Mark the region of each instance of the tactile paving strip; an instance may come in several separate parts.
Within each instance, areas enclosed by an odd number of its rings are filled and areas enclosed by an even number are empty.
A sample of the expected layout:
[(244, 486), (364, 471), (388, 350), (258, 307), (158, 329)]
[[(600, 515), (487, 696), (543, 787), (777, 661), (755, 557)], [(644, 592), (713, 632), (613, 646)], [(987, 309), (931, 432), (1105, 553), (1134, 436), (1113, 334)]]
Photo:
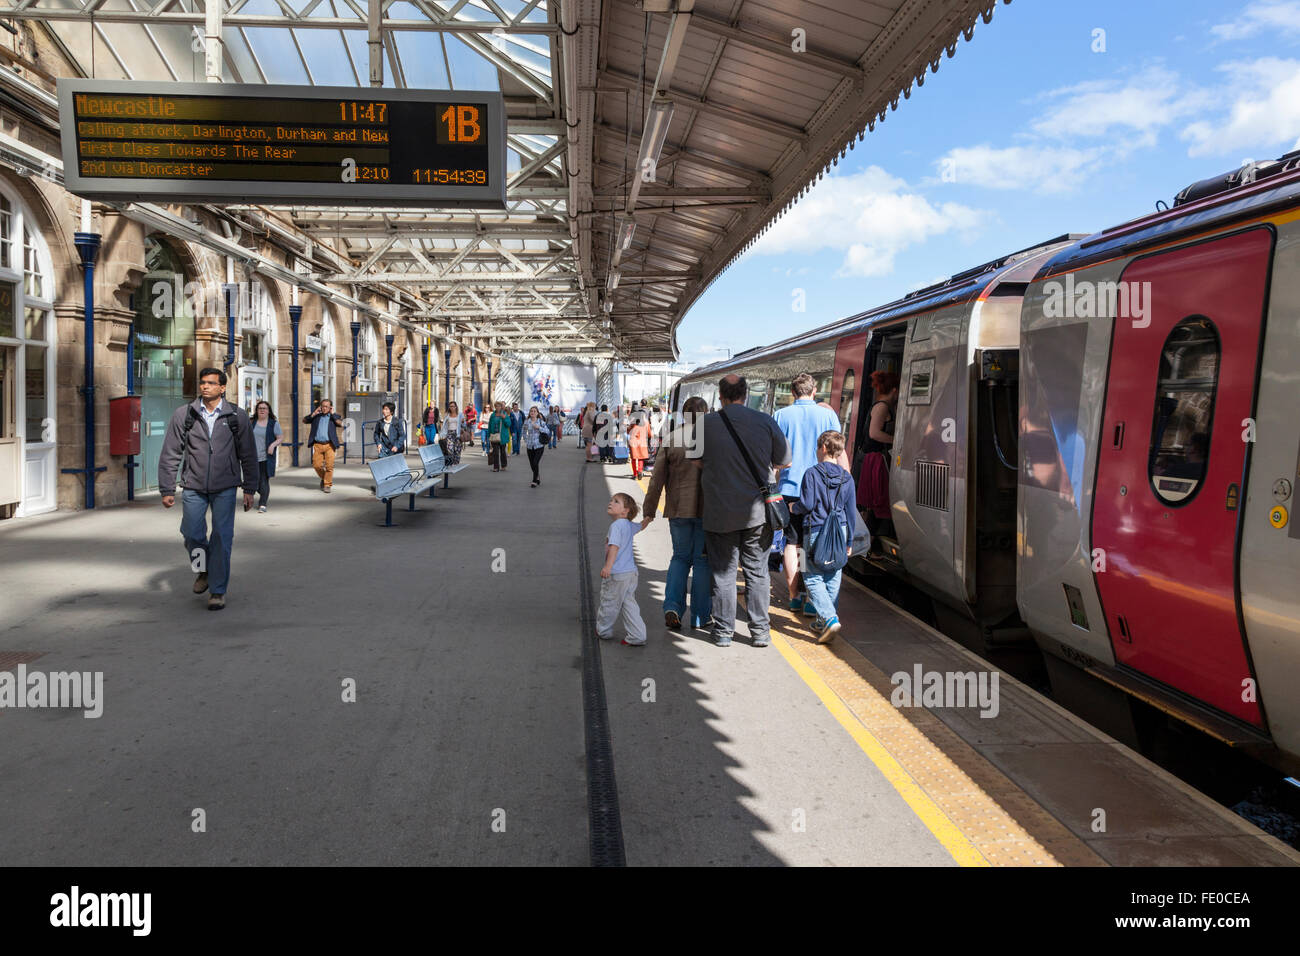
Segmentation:
[[(889, 702), (890, 680), (844, 639), (820, 646), (808, 633), (806, 624), (772, 602), (773, 637), (819, 676), (870, 733), (991, 866), (1105, 866), (1098, 856), (930, 712), (921, 708), (910, 708), (906, 716)], [(1029, 833), (1030, 829), (1042, 837), (1042, 842)]]
[(18, 665), (30, 663), (43, 656), (45, 652), (15, 651), (0, 651), (0, 671), (14, 671)]

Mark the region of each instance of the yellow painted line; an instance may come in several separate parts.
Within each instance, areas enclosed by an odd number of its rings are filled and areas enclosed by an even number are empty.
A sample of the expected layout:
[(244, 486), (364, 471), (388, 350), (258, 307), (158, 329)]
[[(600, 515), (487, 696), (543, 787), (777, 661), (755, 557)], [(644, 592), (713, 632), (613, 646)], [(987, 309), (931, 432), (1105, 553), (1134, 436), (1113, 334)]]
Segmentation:
[[(644, 501), (644, 495), (648, 494), (649, 488), (649, 482), (642, 479), (634, 479), (642, 492)], [(659, 516), (663, 516), (666, 503), (666, 495), (661, 495), (661, 497), (657, 513)]]
[(832, 690), (821, 677), (797, 655), (784, 636), (772, 631), (773, 642), (786, 661), (817, 696), (924, 824), (960, 866), (986, 867), (991, 865), (960, 830)]

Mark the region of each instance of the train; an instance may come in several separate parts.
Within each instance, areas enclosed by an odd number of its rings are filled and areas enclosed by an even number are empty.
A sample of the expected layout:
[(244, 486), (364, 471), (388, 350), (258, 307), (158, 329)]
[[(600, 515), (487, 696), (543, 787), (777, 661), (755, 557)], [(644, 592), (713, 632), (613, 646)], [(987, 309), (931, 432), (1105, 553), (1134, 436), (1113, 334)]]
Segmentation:
[(790, 381), (801, 371), (816, 377), (817, 393), (838, 415), (860, 479), (875, 370), (899, 375), (894, 438), (887, 457), (889, 521), (877, 523), (873, 553), (854, 559), (860, 568), (904, 582), (927, 602), (939, 629), (986, 656), (1017, 644), (1039, 654), (1055, 697), (1086, 712), (1119, 739), (1134, 739), (1134, 699), (1180, 726), (1188, 725), (1293, 774), (1300, 766), (1300, 525), (1290, 513), (1300, 472), (1300, 156), (1299, 151), (1192, 184), (1148, 215), (1091, 235), (1066, 234), (969, 269), (887, 304), (696, 370), (679, 380), (669, 399), (674, 411), (693, 394), (716, 406), (718, 379), (731, 372), (747, 377), (750, 406), (770, 413), (790, 402)]

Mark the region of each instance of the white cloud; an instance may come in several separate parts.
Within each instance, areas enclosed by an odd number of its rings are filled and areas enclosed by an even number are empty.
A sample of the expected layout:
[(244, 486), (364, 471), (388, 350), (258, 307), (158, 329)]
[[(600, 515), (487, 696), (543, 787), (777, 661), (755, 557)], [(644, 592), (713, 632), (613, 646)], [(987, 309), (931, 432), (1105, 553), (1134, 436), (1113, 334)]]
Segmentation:
[(1181, 138), (1190, 142), (1189, 156), (1204, 156), (1278, 148), (1293, 141), (1300, 131), (1300, 61), (1266, 57), (1255, 60), (1226, 63), (1218, 68), (1229, 77), (1219, 102), (1232, 102), (1225, 116), (1193, 122), (1182, 131)]
[(998, 148), (983, 144), (978, 146), (953, 148), (935, 164), (940, 170), (948, 172), (950, 180), (958, 184), (1010, 190), (1031, 190), (1043, 193), (1064, 193), (1076, 189), (1084, 177), (1096, 168), (1107, 154), (1114, 151), (1099, 147), (1085, 148), (1037, 146), (1019, 146)]
[(1226, 41), (1245, 39), (1264, 31), (1274, 38), (1281, 36), (1300, 36), (1300, 0), (1259, 0), (1250, 4), (1236, 20), (1212, 26), (1210, 31), (1216, 38)]
[(808, 254), (825, 249), (844, 250), (845, 257), (837, 275), (880, 276), (891, 274), (897, 252), (934, 236), (952, 231), (969, 232), (981, 225), (986, 215), (981, 211), (955, 203), (933, 204), (920, 194), (910, 191), (907, 183), (875, 165), (852, 175), (827, 177), (770, 228), (753, 249), (756, 255)]
[(1154, 144), (1154, 133), (1158, 128), (1205, 106), (1204, 96), (1197, 92), (1180, 91), (1179, 75), (1162, 68), (1150, 68), (1122, 83), (1115, 81), (1094, 81), (1052, 91), (1044, 97), (1059, 101), (1052, 109), (1032, 123), (1031, 128), (1040, 135), (1057, 139), (1123, 134), (1123, 129), (1141, 133), (1146, 144)]

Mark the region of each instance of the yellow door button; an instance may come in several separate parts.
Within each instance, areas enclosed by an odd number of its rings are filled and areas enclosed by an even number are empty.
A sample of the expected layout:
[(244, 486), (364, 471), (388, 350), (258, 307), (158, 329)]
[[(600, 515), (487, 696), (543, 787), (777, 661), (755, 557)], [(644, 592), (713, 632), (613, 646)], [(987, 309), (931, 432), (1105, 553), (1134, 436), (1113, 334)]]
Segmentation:
[(1273, 527), (1279, 529), (1283, 528), (1287, 525), (1289, 516), (1286, 508), (1281, 505), (1276, 505), (1270, 512), (1270, 522)]

